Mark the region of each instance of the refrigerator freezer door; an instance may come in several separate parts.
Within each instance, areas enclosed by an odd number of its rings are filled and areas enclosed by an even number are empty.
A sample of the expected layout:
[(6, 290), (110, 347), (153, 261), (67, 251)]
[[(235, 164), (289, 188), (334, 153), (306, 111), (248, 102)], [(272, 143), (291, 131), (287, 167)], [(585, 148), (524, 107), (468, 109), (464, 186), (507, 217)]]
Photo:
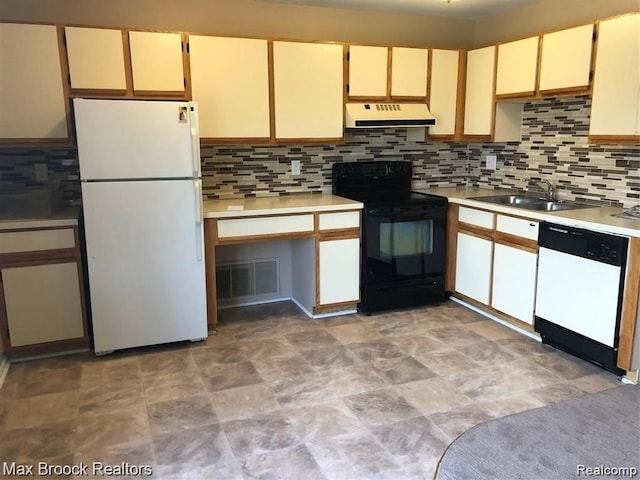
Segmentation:
[(119, 349), (187, 340), (201, 339), (207, 336), (205, 273), (203, 254), (203, 227), (196, 208), (196, 196), (200, 194), (193, 180), (160, 180), (156, 181), (83, 183), (82, 188), (92, 320), (96, 353), (108, 352)]
[(74, 102), (74, 111), (81, 180), (141, 179), (158, 178), (191, 178), (200, 176), (200, 166), (197, 112), (195, 104), (185, 102), (87, 99), (76, 98)]

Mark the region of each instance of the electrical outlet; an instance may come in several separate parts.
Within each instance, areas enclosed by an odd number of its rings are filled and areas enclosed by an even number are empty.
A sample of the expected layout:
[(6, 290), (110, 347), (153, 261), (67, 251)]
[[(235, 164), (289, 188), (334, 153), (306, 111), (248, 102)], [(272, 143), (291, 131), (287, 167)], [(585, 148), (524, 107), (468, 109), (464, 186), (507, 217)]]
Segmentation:
[(291, 163), (291, 171), (292, 175), (300, 175), (301, 173), (301, 164), (300, 160), (292, 160)]
[(35, 180), (39, 182), (44, 182), (48, 180), (48, 172), (47, 165), (43, 163), (38, 163), (34, 165), (35, 169)]
[(493, 170), (495, 171), (497, 167), (496, 162), (497, 164), (497, 156), (495, 155), (486, 155), (485, 157), (486, 169)]

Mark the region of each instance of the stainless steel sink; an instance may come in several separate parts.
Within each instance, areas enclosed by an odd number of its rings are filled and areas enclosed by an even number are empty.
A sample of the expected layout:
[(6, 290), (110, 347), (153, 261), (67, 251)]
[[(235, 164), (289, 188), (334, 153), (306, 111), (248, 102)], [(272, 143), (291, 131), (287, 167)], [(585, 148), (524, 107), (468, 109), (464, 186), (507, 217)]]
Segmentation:
[(536, 211), (557, 211), (578, 209), (587, 208), (594, 208), (594, 206), (586, 204), (564, 200), (559, 200), (551, 201), (541, 198), (523, 195), (496, 195), (498, 196), (475, 197), (469, 199), (495, 204), (504, 205), (524, 209)]

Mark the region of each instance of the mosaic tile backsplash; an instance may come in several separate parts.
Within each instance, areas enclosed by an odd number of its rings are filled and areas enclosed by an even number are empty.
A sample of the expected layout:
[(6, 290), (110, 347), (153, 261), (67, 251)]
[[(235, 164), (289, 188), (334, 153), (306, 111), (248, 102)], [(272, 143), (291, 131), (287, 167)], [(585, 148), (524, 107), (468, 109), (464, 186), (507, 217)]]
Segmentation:
[[(596, 145), (588, 143), (588, 136), (591, 101), (590, 95), (576, 97), (552, 98), (524, 104), (521, 143), (468, 144), (468, 185), (496, 188), (512, 188), (520, 190), (531, 188), (529, 182), (545, 179), (558, 186), (558, 194), (560, 198), (608, 203), (620, 206), (629, 207), (640, 204), (640, 145)], [(484, 168), (486, 154), (497, 155), (497, 170), (493, 171)]]
[[(201, 151), (204, 195), (209, 198), (276, 195), (310, 192), (331, 192), (331, 167), (334, 162), (374, 160), (410, 160), (414, 167), (414, 188), (468, 185), (496, 188), (533, 189), (529, 181), (547, 179), (558, 186), (560, 198), (599, 201), (629, 207), (640, 203), (640, 146), (594, 145), (587, 142), (590, 107), (590, 96), (579, 96), (530, 102), (524, 105), (522, 141), (509, 143), (451, 143), (414, 141), (417, 132), (409, 129), (382, 129), (348, 130), (343, 145), (231, 146), (204, 146)], [(11, 186), (61, 188), (68, 203), (78, 203), (80, 199), (79, 173), (76, 149), (34, 149), (0, 148), (0, 188)], [(35, 180), (35, 164), (47, 163), (48, 177), (46, 183)], [(497, 155), (497, 170), (493, 171), (483, 168), (486, 154)], [(290, 172), (292, 160), (300, 160), (302, 175), (292, 176)]]

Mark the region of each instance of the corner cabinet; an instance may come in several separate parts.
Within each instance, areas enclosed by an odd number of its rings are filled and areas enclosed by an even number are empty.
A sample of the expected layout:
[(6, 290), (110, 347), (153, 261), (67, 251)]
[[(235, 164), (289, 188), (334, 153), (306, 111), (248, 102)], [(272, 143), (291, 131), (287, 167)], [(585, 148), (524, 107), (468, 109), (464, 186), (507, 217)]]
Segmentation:
[(69, 134), (66, 94), (61, 67), (59, 43), (61, 32), (55, 25), (44, 25), (0, 23), (0, 113), (0, 144), (20, 144), (24, 145), (45, 144), (68, 144)]
[(449, 262), (449, 269), (454, 268), (454, 277), (449, 286), (453, 285), (454, 294), (465, 300), (501, 317), (522, 328), (530, 330), (533, 324), (537, 267), (537, 245), (538, 221), (455, 205), (449, 214), (455, 215), (449, 235), (456, 236), (449, 243), (454, 246), (455, 267)]
[(10, 357), (26, 356), (88, 348), (88, 340), (77, 226), (53, 228), (10, 230), (0, 230), (0, 321), (4, 351)]
[(268, 40), (259, 39), (189, 35), (189, 48), (192, 98), (198, 103), (200, 136), (204, 144), (209, 140), (228, 140), (246, 138), (268, 141), (270, 136), (269, 65)]
[(589, 135), (590, 143), (628, 143), (637, 144), (640, 140), (640, 14), (634, 14), (601, 21), (599, 27)]
[(344, 95), (344, 48), (342, 44), (273, 41), (274, 102), (275, 134), (276, 140), (291, 140), (342, 141), (344, 134), (344, 117), (343, 113)]

